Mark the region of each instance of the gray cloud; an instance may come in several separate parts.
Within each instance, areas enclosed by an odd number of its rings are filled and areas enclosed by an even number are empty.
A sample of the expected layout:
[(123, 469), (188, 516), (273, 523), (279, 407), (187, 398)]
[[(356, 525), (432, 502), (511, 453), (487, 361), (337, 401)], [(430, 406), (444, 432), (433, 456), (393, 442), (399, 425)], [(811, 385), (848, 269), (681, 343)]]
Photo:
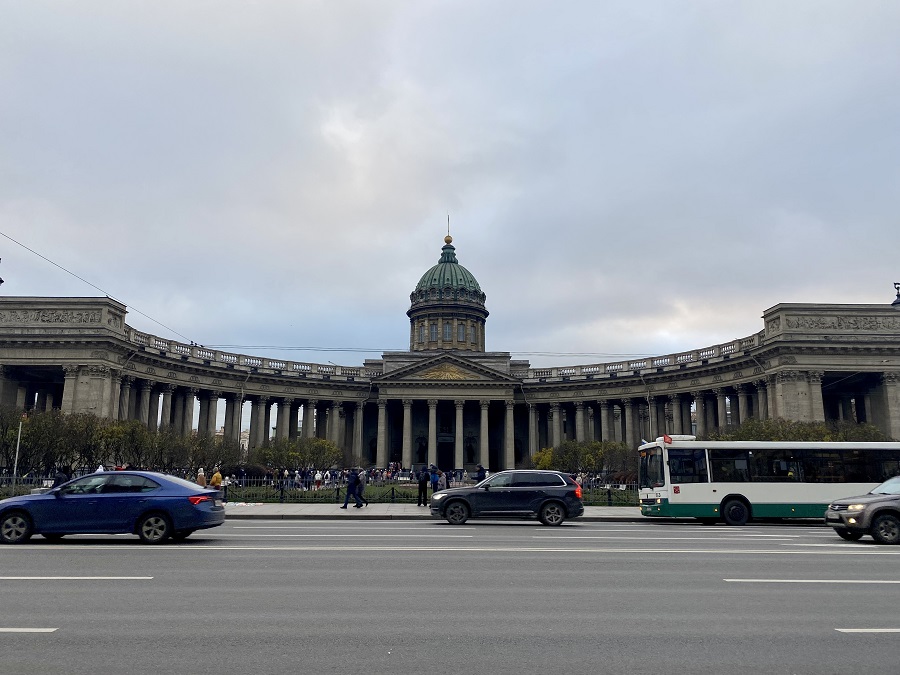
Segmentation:
[[(604, 355), (669, 353), (745, 336), (761, 329), (761, 311), (779, 302), (890, 302), (900, 137), (897, 133), (900, 7), (889, 2), (560, 3), (496, 1), (483, 2), (179, 3), (6, 3), (0, 28), (0, 230), (168, 327), (162, 328), (134, 311), (128, 321), (143, 331), (215, 344), (402, 349), (408, 344), (408, 294), (439, 255), (448, 212), (460, 262), (478, 277), (489, 303), (488, 348), (502, 351), (584, 353), (598, 356), (531, 357), (534, 364), (615, 360)], [(13, 295), (94, 295), (96, 290), (6, 240), (2, 249), (4, 292)], [(368, 354), (297, 351), (289, 358), (357, 364)]]

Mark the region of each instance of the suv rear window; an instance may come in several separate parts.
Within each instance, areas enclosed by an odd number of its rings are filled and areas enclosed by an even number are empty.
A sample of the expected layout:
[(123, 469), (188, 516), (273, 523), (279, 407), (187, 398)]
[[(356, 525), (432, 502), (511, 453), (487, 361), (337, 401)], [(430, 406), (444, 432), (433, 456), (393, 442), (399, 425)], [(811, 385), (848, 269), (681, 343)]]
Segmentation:
[(560, 487), (566, 484), (564, 480), (557, 474), (549, 473), (515, 472), (513, 487)]

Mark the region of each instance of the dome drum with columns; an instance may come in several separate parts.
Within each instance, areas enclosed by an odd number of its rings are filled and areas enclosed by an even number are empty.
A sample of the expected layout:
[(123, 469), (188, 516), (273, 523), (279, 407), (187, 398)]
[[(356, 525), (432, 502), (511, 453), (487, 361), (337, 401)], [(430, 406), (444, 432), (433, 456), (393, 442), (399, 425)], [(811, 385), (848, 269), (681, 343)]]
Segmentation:
[[(439, 262), (425, 273), (410, 298), (410, 350), (387, 353), (356, 366), (297, 362), (219, 351), (143, 333), (126, 324), (127, 307), (107, 298), (0, 297), (0, 405), (21, 410), (89, 413), (115, 420), (135, 420), (153, 430), (165, 428), (184, 435), (219, 435), (235, 443), (249, 426), (249, 447), (264, 446), (275, 439), (328, 438), (344, 450), (346, 462), (374, 466), (435, 464), (443, 469), (474, 468), (479, 462), (493, 471), (526, 464), (537, 450), (567, 441), (617, 440), (636, 448), (641, 439), (669, 433), (711, 433), (750, 418), (872, 423), (890, 437), (900, 440), (900, 311), (887, 304), (778, 304), (762, 312), (762, 330), (746, 337), (673, 354), (615, 362), (539, 368), (485, 348), (486, 298), (474, 277), (458, 263), (448, 235)], [(224, 405), (224, 426), (218, 420)]]

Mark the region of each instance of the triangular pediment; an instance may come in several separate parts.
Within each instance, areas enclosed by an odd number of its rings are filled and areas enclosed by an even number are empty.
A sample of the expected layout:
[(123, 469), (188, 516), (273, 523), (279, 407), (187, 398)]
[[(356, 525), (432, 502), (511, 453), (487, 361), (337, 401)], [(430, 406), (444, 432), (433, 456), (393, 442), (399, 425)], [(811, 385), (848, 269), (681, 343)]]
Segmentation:
[(376, 380), (385, 383), (412, 382), (422, 383), (453, 382), (516, 382), (516, 380), (507, 374), (460, 356), (446, 354), (428, 358), (424, 358), (420, 361), (395, 370)]

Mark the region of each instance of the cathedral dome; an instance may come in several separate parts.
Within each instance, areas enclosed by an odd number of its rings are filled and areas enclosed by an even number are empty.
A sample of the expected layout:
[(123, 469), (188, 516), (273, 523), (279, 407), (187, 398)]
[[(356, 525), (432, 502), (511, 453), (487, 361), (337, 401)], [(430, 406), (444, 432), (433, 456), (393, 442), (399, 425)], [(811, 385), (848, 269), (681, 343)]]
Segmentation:
[(449, 233), (445, 238), (441, 256), (437, 264), (424, 273), (410, 297), (411, 306), (407, 313), (411, 322), (410, 348), (414, 351), (442, 349), (484, 351), (484, 324), (488, 313), (485, 307), (485, 296), (474, 276), (458, 262)]
[(447, 234), (440, 259), (437, 264), (428, 270), (421, 278), (415, 289), (414, 294), (420, 291), (427, 291), (431, 289), (438, 289), (442, 291), (446, 289), (464, 289), (482, 297), (480, 301), (484, 302), (484, 296), (476, 279), (466, 268), (459, 264), (455, 254), (455, 248), (452, 244), (452, 237)]

